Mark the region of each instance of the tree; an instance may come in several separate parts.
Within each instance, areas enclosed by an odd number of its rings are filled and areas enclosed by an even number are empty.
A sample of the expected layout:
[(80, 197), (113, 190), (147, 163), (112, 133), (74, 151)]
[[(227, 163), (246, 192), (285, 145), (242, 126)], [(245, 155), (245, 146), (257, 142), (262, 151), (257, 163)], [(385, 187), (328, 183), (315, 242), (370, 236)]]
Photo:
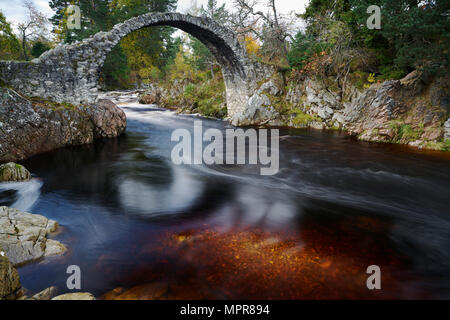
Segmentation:
[[(382, 30), (364, 31), (370, 36), (371, 42), (367, 44), (375, 48), (390, 47), (392, 54), (391, 61), (387, 60), (384, 64), (391, 64), (396, 68), (407, 70), (420, 69), (428, 73), (447, 73), (449, 66), (450, 27), (449, 20), (450, 2), (446, 0), (399, 0), (395, 1), (385, 0), (350, 0), (352, 7), (358, 18), (360, 28), (366, 30), (365, 25), (367, 17), (366, 9), (369, 5), (377, 5), (381, 7), (382, 20)], [(386, 50), (378, 50), (384, 54)]]
[(30, 40), (41, 38), (44, 38), (48, 36), (48, 21), (44, 14), (37, 10), (32, 1), (28, 0), (23, 0), (23, 5), (27, 11), (27, 17), (25, 21), (18, 24), (18, 28), (21, 36), (22, 44), (23, 56), (25, 60), (29, 60), (28, 51), (29, 50), (27, 42)]
[(262, 44), (261, 50), (263, 51), (263, 56), (267, 57), (268, 61), (277, 63), (283, 66), (288, 65), (287, 61), (288, 51), (288, 41), (291, 37), (290, 32), (290, 27), (293, 23), (294, 16), (290, 19), (287, 17), (279, 14), (276, 2), (275, 0), (267, 0), (266, 6), (270, 9), (265, 13), (257, 9), (259, 2), (256, 0), (233, 0), (237, 10), (233, 15), (230, 22), (236, 32), (243, 36), (244, 42), (247, 35), (254, 35)]
[[(214, 68), (217, 64), (216, 59), (208, 48), (200, 41), (194, 37), (190, 36), (190, 45), (192, 49), (193, 53), (193, 58), (195, 67), (199, 70), (209, 69), (213, 79), (215, 75)], [(202, 5), (198, 10), (200, 15), (208, 18), (213, 20), (222, 25), (226, 23), (229, 14), (225, 7), (225, 4), (219, 6), (217, 0), (208, 0), (206, 7)]]
[(47, 44), (41, 41), (38, 41), (34, 43), (31, 50), (31, 53), (33, 57), (37, 58), (43, 54), (41, 53), (43, 53), (51, 49), (51, 47)]
[(68, 29), (67, 25), (68, 19), (67, 10), (70, 5), (78, 4), (78, 1), (72, 0), (73, 1), (63, 0), (50, 0), (49, 5), (55, 13), (49, 20), (53, 25), (53, 29), (52, 31), (56, 36), (59, 41), (67, 43), (71, 43), (75, 41), (76, 34), (72, 30)]
[(205, 7), (202, 5), (200, 9), (200, 14), (205, 17), (207, 17), (219, 23), (220, 24), (224, 24), (226, 23), (229, 16), (229, 14), (225, 7), (225, 4), (219, 6), (217, 0), (208, 0), (207, 6)]
[[(166, 70), (166, 64), (171, 54), (167, 52), (168, 48), (173, 44), (171, 37), (174, 32), (174, 28), (162, 26), (158, 27), (145, 28), (131, 33), (122, 40), (120, 45), (128, 60), (128, 65), (132, 73), (137, 74), (137, 81), (148, 80), (151, 74), (153, 79), (158, 73), (160, 77)], [(176, 7), (176, 0), (116, 0), (113, 4), (113, 14), (118, 22), (121, 22), (135, 16), (150, 12), (166, 12), (173, 11)]]
[(6, 19), (3, 13), (0, 10), (0, 60), (7, 60), (18, 59), (20, 54), (20, 45), (18, 40), (12, 31), (10, 23)]
[[(116, 24), (127, 20), (133, 17), (149, 12), (165, 12), (175, 10), (177, 0), (74, 0), (70, 1), (52, 0), (50, 5), (56, 13), (51, 20), (54, 26), (54, 31), (62, 42), (70, 43), (86, 38), (100, 31), (109, 31)], [(156, 69), (162, 69), (166, 59), (165, 55), (166, 45), (170, 42), (169, 38), (173, 32), (173, 28), (165, 27), (153, 27), (136, 31), (125, 37), (108, 55), (103, 67), (101, 78), (107, 87), (127, 87), (130, 78), (141, 80), (140, 74), (147, 80), (149, 73), (154, 74)], [(81, 30), (68, 30), (66, 9), (71, 3), (79, 6), (81, 10)]]

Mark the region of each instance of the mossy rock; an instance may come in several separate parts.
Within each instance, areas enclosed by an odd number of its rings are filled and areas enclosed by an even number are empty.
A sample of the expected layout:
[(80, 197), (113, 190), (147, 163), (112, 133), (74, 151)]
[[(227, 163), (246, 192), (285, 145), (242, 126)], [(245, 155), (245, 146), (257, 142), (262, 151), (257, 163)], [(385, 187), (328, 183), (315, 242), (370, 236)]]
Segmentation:
[(6, 163), (8, 164), (1, 165), (0, 168), (0, 182), (8, 182), (27, 181), (31, 179), (31, 175), (29, 171), (24, 167), (21, 165), (14, 163)]

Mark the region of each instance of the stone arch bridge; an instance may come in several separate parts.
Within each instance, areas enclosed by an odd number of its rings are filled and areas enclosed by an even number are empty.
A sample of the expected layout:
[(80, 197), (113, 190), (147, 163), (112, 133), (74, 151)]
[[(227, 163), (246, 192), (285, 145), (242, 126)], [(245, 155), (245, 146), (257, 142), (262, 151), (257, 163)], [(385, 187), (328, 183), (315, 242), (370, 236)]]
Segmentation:
[[(215, 57), (222, 70), (226, 87), (228, 113), (229, 119), (238, 119), (244, 114), (248, 106), (249, 100), (257, 88), (257, 83), (271, 73), (270, 68), (249, 59), (244, 48), (239, 43), (234, 33), (210, 19), (177, 13), (149, 13), (131, 19), (123, 23), (117, 24), (110, 32), (101, 32), (83, 41), (68, 45), (62, 45), (46, 52), (38, 58), (28, 62), (4, 61), (0, 62), (0, 77), (8, 84), (19, 91), (29, 96), (36, 96), (62, 103), (81, 104), (93, 104), (97, 101), (99, 75), (104, 62), (108, 54), (119, 42), (122, 38), (132, 32), (146, 27), (157, 26), (171, 26), (182, 30), (194, 36), (207, 46)], [(232, 122), (239, 124), (238, 120)]]

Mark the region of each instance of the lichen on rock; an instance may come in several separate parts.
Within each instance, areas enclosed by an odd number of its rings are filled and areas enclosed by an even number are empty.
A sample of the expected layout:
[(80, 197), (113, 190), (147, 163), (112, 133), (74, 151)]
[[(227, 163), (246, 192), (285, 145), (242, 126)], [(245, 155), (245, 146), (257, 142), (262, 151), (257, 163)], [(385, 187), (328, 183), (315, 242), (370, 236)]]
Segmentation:
[(48, 219), (43, 216), (39, 215), (22, 212), (16, 209), (5, 207), (0, 207), (0, 245), (8, 258), (14, 266), (18, 266), (50, 256), (63, 254), (67, 250), (65, 246), (57, 241), (48, 239), (47, 236), (56, 230), (58, 226), (57, 222)]
[[(6, 256), (0, 255), (0, 300), (12, 300), (16, 298), (19, 294), (21, 286), (18, 272), (17, 271), (10, 262)], [(0, 245), (0, 250), (4, 250), (1, 247)]]
[(68, 146), (88, 144), (93, 142), (97, 138), (111, 138), (121, 135), (126, 129), (126, 117), (122, 110), (111, 102), (101, 100), (94, 106), (78, 106), (42, 100), (36, 98), (30, 99), (12, 90), (5, 88), (0, 88), (0, 163), (22, 160), (37, 154)]
[(24, 167), (21, 165), (14, 163), (11, 162), (6, 164), (0, 165), (0, 182), (10, 182), (27, 181), (31, 179), (31, 175), (29, 171)]

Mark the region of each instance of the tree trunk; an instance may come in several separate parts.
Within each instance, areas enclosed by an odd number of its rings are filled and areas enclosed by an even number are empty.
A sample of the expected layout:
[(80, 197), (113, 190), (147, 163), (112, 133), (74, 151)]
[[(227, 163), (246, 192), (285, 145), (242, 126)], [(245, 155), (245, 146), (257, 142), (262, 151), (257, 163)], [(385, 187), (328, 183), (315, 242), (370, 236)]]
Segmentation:
[(26, 38), (25, 33), (23, 33), (22, 38), (22, 45), (24, 58), (27, 62), (29, 60), (26, 50)]

